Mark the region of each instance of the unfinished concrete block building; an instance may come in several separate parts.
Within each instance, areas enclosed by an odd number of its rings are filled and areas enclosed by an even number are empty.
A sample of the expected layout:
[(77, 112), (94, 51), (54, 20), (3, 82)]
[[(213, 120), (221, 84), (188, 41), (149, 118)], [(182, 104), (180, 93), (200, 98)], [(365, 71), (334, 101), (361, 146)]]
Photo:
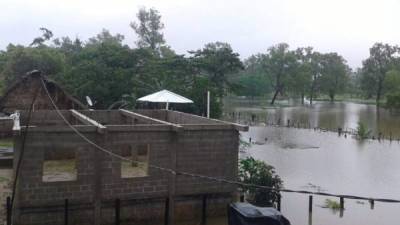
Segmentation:
[[(84, 110), (65, 110), (59, 111), (78, 132), (89, 139), (87, 141), (64, 122), (56, 111), (43, 110), (33, 112), (27, 129), (27, 114), (22, 112), (20, 132), (15, 132), (15, 149), (14, 168), (22, 155), (20, 171), (18, 179), (13, 216), (14, 225), (28, 225), (63, 224), (65, 199), (68, 199), (69, 224), (112, 224), (115, 219), (115, 201), (119, 198), (121, 206), (121, 224), (157, 224), (164, 219), (166, 207), (171, 225), (176, 220), (196, 218), (201, 212), (201, 196), (208, 194), (208, 213), (214, 214), (225, 213), (227, 204), (231, 201), (237, 186), (207, 179), (185, 175), (181, 172), (233, 180), (237, 179), (239, 131), (246, 131), (247, 127), (179, 112), (164, 110), (144, 110), (130, 111), (124, 110), (96, 111)], [(23, 133), (28, 131), (24, 148), (22, 145)], [(115, 156), (121, 156), (133, 161), (125, 161)]]

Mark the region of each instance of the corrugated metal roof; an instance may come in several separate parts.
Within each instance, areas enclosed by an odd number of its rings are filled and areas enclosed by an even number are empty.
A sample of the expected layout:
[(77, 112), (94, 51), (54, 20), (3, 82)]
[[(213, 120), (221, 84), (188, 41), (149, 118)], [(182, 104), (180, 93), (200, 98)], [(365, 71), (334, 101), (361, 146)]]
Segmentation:
[(193, 101), (189, 99), (177, 94), (167, 90), (163, 90), (158, 92), (139, 98), (137, 101), (153, 102), (157, 102), (176, 103), (193, 103)]

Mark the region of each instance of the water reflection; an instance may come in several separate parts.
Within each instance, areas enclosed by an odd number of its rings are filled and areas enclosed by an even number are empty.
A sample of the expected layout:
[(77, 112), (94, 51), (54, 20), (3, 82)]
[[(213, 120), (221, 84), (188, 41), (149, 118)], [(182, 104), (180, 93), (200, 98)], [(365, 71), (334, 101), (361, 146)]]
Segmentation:
[(400, 139), (400, 116), (382, 108), (378, 108), (374, 105), (369, 105), (353, 103), (343, 102), (332, 103), (328, 102), (318, 102), (312, 106), (305, 106), (297, 105), (289, 107), (285, 107), (271, 108), (255, 106), (250, 107), (232, 103), (226, 104), (225, 111), (225, 119), (232, 120), (236, 122), (249, 123), (253, 121), (258, 124), (276, 124), (280, 121), (281, 125), (286, 125), (288, 121), (295, 126), (300, 125), (303, 127), (318, 127), (336, 131), (339, 127), (345, 130), (355, 129), (359, 121), (363, 122), (371, 130), (373, 135), (377, 136), (379, 132), (388, 138), (391, 134), (395, 140)]

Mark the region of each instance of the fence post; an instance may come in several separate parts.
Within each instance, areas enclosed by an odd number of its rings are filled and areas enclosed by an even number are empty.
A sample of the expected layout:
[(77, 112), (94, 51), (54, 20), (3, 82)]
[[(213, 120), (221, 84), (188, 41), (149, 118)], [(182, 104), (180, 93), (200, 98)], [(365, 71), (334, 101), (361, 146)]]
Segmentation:
[(167, 225), (169, 224), (169, 199), (167, 196), (165, 204), (164, 220), (164, 224)]
[(340, 209), (339, 216), (342, 217), (343, 217), (344, 213), (344, 198), (342, 197), (340, 197)]
[(207, 195), (203, 195), (202, 202), (202, 216), (201, 223), (202, 225), (206, 225), (207, 221), (207, 220), (206, 216), (207, 217), (206, 213), (207, 207)]
[(120, 223), (120, 200), (118, 197), (115, 202), (115, 225), (119, 225)]
[(65, 199), (64, 206), (64, 224), (67, 225), (68, 225), (68, 221), (69, 217), (68, 219), (69, 215), (68, 216), (69, 208), (69, 203), (68, 199)]
[(344, 209), (344, 198), (342, 197), (340, 197), (340, 209)]
[(309, 197), (309, 213), (312, 213), (313, 197), (311, 194)]
[(11, 214), (12, 216), (11, 211), (12, 210), (11, 203), (11, 198), (9, 197), (7, 197), (6, 208), (6, 223), (7, 225), (11, 225)]
[(281, 211), (281, 196), (279, 192), (277, 202), (277, 210), (280, 211)]

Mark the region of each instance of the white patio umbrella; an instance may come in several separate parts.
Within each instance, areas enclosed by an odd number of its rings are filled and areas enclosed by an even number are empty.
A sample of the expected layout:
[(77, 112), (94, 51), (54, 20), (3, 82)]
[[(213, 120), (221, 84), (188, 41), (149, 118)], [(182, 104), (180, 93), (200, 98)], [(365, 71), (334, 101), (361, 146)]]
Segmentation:
[(169, 103), (193, 103), (193, 101), (189, 99), (177, 94), (167, 90), (161, 90), (161, 91), (142, 97), (136, 101), (149, 102), (166, 103), (166, 108), (168, 111), (169, 105)]

